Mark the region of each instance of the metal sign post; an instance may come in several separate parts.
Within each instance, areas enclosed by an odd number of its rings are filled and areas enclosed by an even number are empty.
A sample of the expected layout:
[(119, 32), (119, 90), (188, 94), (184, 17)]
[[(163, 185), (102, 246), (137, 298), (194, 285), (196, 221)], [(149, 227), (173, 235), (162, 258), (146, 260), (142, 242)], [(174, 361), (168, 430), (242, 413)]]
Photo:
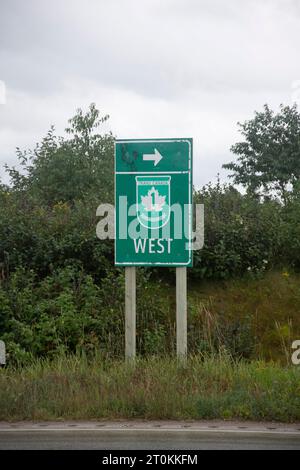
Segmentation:
[(187, 354), (187, 333), (186, 268), (192, 266), (192, 250), (191, 246), (192, 230), (192, 138), (176, 138), (174, 139), (151, 139), (117, 140), (115, 147), (115, 198), (116, 212), (115, 235), (115, 266), (125, 266), (126, 291), (125, 302), (125, 354), (127, 359), (135, 356), (135, 339), (136, 317), (135, 266), (155, 266), (176, 267), (176, 291), (177, 353), (180, 357)]

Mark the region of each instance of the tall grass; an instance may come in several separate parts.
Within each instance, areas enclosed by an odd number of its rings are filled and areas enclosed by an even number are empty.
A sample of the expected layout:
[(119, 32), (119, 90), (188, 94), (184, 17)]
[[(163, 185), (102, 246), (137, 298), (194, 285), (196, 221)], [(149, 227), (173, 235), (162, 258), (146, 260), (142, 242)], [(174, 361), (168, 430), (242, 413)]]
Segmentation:
[(287, 422), (300, 420), (300, 368), (290, 366), (285, 368), (274, 363), (234, 361), (228, 354), (220, 354), (208, 356), (199, 355), (189, 358), (184, 366), (171, 357), (160, 358), (138, 359), (134, 365), (115, 360), (105, 360), (100, 357), (89, 359), (77, 356), (61, 356), (51, 361), (45, 360), (38, 360), (25, 368), (10, 368), (0, 370), (0, 420), (104, 419), (138, 418), (151, 419), (209, 419), (213, 418), (230, 419), (234, 418), (260, 420), (278, 420)]

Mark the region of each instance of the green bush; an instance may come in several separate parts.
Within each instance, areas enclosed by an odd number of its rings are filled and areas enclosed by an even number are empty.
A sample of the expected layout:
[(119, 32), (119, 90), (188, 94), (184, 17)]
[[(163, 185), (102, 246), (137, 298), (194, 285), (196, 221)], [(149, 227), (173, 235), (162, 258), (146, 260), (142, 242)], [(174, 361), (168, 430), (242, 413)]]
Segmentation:
[(259, 273), (271, 266), (278, 265), (281, 260), (277, 257), (281, 250), (282, 240), (282, 206), (276, 201), (262, 201), (249, 196), (240, 194), (233, 186), (221, 186), (218, 182), (216, 186), (209, 185), (196, 193), (194, 198), (196, 202), (204, 204), (205, 218), (204, 248), (194, 253), (194, 267), (191, 274), (196, 278), (226, 279), (231, 277), (240, 276), (246, 273)]
[[(25, 362), (33, 357), (52, 356), (65, 352), (85, 351), (86, 355), (101, 351), (104, 355), (115, 356), (124, 356), (124, 273), (120, 270), (107, 272), (98, 286), (90, 275), (76, 265), (58, 269), (40, 281), (34, 272), (20, 268), (15, 271), (5, 283), (0, 283), (0, 305), (2, 333), (1, 337), (6, 343), (9, 362)], [(149, 278), (142, 270), (138, 277), (137, 289), (139, 294), (137, 308), (139, 312), (137, 332), (138, 340), (138, 352), (149, 351), (153, 353), (166, 352), (163, 320), (165, 309), (164, 301), (159, 299), (154, 284), (149, 289)]]

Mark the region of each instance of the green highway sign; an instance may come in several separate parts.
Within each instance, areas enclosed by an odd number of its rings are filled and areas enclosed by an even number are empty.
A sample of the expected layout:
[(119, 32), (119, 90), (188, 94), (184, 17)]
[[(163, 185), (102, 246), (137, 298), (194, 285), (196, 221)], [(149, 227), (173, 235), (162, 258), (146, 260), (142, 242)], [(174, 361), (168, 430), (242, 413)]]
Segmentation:
[(115, 264), (119, 266), (163, 266), (192, 267), (192, 153), (193, 147), (191, 138), (175, 138), (173, 139), (151, 139), (117, 140), (115, 144), (115, 204), (116, 212), (115, 235)]

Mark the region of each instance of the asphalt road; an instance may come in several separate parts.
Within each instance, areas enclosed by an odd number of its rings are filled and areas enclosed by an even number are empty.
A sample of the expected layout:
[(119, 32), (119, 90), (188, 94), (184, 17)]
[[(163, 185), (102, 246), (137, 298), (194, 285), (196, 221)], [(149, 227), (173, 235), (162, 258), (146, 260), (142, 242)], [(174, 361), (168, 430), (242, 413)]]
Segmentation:
[(300, 425), (285, 426), (272, 423), (267, 424), (221, 423), (152, 422), (136, 423), (129, 422), (113, 423), (74, 423), (20, 423), (16, 424), (0, 423), (0, 449), (61, 450), (101, 450), (105, 449), (114, 450), (194, 450), (217, 449), (273, 449), (300, 450)]

